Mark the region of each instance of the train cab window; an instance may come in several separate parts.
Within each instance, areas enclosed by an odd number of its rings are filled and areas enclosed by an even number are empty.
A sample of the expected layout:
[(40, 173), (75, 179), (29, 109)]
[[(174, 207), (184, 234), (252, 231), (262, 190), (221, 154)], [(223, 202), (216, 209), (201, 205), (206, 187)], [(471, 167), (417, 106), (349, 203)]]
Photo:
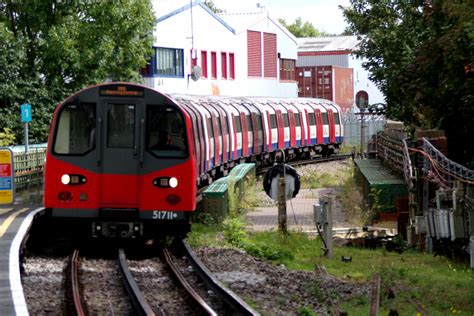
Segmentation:
[(329, 124), (328, 120), (328, 116), (327, 112), (323, 112), (322, 115), (322, 119), (323, 125), (327, 125)]
[(247, 123), (248, 131), (252, 131), (253, 130), (252, 123), (250, 115), (247, 115)]
[(79, 104), (67, 104), (60, 112), (56, 130), (56, 136), (54, 142), (54, 153), (65, 155), (81, 155), (85, 154), (94, 148), (95, 144), (96, 109), (96, 105), (92, 103), (81, 103)]
[(176, 107), (168, 105), (147, 105), (146, 116), (146, 149), (157, 157), (165, 157), (182, 158), (187, 157), (186, 132), (184, 120), (182, 115)]
[(284, 127), (289, 127), (289, 123), (288, 114), (286, 113), (283, 114), (284, 123)]
[(236, 132), (237, 133), (241, 133), (242, 130), (241, 127), (240, 117), (238, 116), (234, 116), (233, 115), (235, 124)]
[(314, 125), (312, 126), (316, 125), (316, 123), (315, 114), (313, 113), (309, 113), (309, 119), (310, 125)]
[(133, 148), (134, 143), (135, 117), (135, 105), (127, 104), (109, 104), (107, 114), (107, 147), (112, 148)]
[(300, 114), (296, 112), (297, 113), (294, 113), (295, 120), (296, 126), (299, 126), (297, 127), (301, 126), (300, 119)]
[(276, 129), (277, 127), (276, 115), (275, 114), (271, 114), (270, 116), (271, 126), (272, 129)]
[(339, 114), (337, 113), (333, 113), (334, 117), (334, 123), (337, 125), (341, 124), (340, 123)]

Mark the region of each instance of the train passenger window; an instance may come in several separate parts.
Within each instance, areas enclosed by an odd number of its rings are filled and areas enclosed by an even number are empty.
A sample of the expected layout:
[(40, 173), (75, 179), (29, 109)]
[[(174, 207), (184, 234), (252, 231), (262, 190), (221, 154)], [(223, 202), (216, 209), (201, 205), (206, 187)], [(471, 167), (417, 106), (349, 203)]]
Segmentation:
[(270, 116), (271, 126), (272, 129), (276, 129), (277, 127), (276, 116), (275, 114), (271, 114)]
[(253, 130), (252, 125), (251, 119), (250, 115), (247, 115), (247, 121), (248, 131), (252, 131)]
[(284, 127), (289, 127), (289, 123), (288, 114), (286, 113), (284, 114), (283, 115), (284, 123)]
[(86, 153), (95, 147), (96, 108), (95, 103), (81, 103), (79, 104), (67, 104), (60, 112), (56, 130), (56, 134), (53, 147), (56, 154), (71, 155), (81, 155)]
[(322, 115), (322, 117), (323, 125), (327, 125), (329, 124), (328, 121), (328, 116), (327, 112), (323, 112)]
[(217, 122), (216, 126), (217, 124), (217, 136), (221, 136), (222, 135), (222, 131), (221, 124), (219, 117), (216, 117)]
[(214, 130), (211, 118), (208, 118), (207, 121), (209, 136), (211, 138), (215, 137), (214, 136)]
[(182, 115), (175, 106), (167, 105), (147, 105), (146, 114), (146, 133), (145, 138), (147, 150), (156, 156), (160, 157), (187, 158), (186, 133), (184, 119)]
[(296, 126), (299, 126), (297, 127), (301, 126), (300, 119), (300, 114), (298, 113), (296, 113), (294, 114)]
[(262, 122), (261, 115), (256, 115), (257, 128), (259, 131), (262, 130)]
[(112, 148), (133, 148), (135, 131), (135, 105), (127, 104), (109, 104), (107, 110), (107, 147)]
[(309, 117), (310, 125), (316, 125), (316, 123), (315, 114), (313, 113), (309, 113)]
[(241, 133), (242, 129), (241, 128), (240, 117), (236, 116), (233, 116), (234, 118), (235, 125), (236, 129), (236, 133)]
[(333, 113), (334, 117), (334, 122), (336, 125), (340, 124), (339, 114), (337, 113)]

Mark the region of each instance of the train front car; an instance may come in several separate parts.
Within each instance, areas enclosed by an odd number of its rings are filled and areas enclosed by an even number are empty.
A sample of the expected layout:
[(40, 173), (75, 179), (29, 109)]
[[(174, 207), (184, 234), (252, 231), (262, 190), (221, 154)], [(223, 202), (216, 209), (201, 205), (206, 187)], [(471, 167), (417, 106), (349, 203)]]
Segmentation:
[(188, 232), (190, 215), (196, 206), (196, 172), (191, 140), (190, 118), (179, 106), (166, 96), (146, 87), (127, 83), (116, 83), (94, 86), (83, 90), (63, 101), (57, 108), (53, 117), (45, 167), (44, 204), (54, 219), (62, 224), (89, 232), (94, 236), (130, 238), (128, 237), (182, 236)]

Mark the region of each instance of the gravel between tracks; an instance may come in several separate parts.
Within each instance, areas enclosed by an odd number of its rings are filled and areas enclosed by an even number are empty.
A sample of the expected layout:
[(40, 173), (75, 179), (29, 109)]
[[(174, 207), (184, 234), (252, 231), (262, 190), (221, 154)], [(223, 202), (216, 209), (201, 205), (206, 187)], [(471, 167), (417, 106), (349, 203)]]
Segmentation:
[(369, 290), (368, 285), (339, 280), (329, 275), (322, 275), (316, 272), (294, 271), (288, 270), (282, 265), (276, 266), (262, 260), (257, 259), (241, 251), (221, 248), (200, 248), (194, 250), (196, 254), (221, 282), (225, 284), (238, 295), (249, 302), (254, 302), (253, 306), (257, 306), (257, 310), (265, 315), (299, 315), (298, 310), (305, 308), (314, 311), (319, 315), (328, 315), (332, 314), (330, 302), (326, 291), (336, 300), (342, 301), (355, 296), (368, 296)]

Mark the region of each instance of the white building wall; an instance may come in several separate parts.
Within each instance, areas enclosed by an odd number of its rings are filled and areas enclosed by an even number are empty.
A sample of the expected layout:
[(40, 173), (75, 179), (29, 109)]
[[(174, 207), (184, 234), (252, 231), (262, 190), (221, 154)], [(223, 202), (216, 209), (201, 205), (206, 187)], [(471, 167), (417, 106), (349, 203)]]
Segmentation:
[[(183, 49), (184, 69), (184, 78), (170, 78), (162, 77), (144, 78), (145, 84), (165, 93), (178, 93), (204, 95), (257, 96), (297, 97), (297, 83), (280, 83), (278, 79), (249, 79), (247, 75), (247, 34), (246, 30), (236, 34), (232, 33), (229, 29), (200, 6), (196, 5), (192, 9), (193, 28), (191, 30), (191, 10), (186, 10), (170, 17), (156, 24), (154, 35), (154, 46)], [(257, 25), (253, 25), (252, 29), (277, 34), (277, 49), (282, 58), (297, 59), (297, 45), (273, 22), (263, 21)], [(192, 37), (194, 41), (194, 47), (197, 52), (197, 65), (201, 66), (201, 50), (207, 50), (208, 78), (201, 78), (197, 82), (188, 77), (191, 67), (190, 53), (192, 46)], [(221, 52), (234, 53), (234, 59), (235, 80), (227, 79), (222, 79), (221, 68)], [(154, 0), (155, 14), (160, 17), (173, 11), (169, 1), (162, 0), (158, 1)], [(211, 52), (216, 52), (217, 58), (217, 79), (211, 79)], [(229, 79), (230, 69), (229, 56), (227, 53), (227, 76)]]
[(355, 99), (355, 95), (358, 91), (363, 90), (367, 92), (369, 96), (369, 104), (381, 103), (385, 103), (385, 99), (383, 94), (377, 87), (369, 78), (369, 72), (362, 67), (362, 65), (365, 60), (356, 58), (354, 55), (349, 55), (349, 67), (354, 69), (354, 101)]

